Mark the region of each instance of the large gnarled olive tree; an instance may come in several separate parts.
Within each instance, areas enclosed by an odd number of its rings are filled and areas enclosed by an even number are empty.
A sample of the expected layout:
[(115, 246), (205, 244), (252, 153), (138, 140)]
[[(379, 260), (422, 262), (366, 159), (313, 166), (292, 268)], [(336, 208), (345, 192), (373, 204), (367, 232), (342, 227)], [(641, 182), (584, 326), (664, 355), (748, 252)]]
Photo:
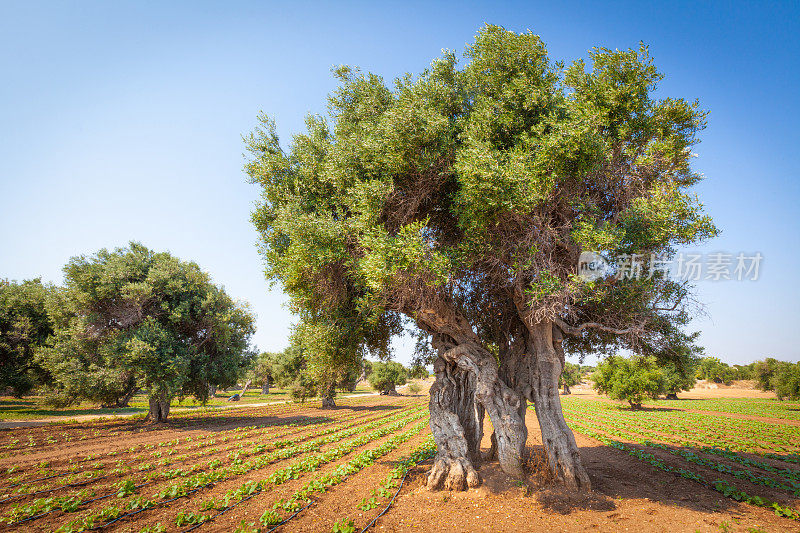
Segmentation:
[[(685, 309), (686, 287), (647, 267), (639, 278), (613, 276), (625, 254), (673, 254), (673, 247), (702, 240), (716, 231), (687, 189), (700, 179), (689, 167), (690, 149), (704, 123), (704, 112), (681, 99), (655, 100), (652, 93), (660, 77), (645, 49), (624, 51), (592, 50), (590, 66), (579, 60), (567, 68), (551, 61), (539, 37), (486, 25), (466, 52), (463, 68), (449, 51), (416, 77), (407, 74), (388, 87), (380, 77), (341, 66), (334, 72), (342, 83), (329, 100), (330, 117), (309, 116), (306, 132), (295, 136), (286, 152), (280, 146), (273, 122), (267, 116), (247, 140), (251, 155), (246, 168), (252, 181), (262, 186), (262, 200), (253, 214), (271, 278), (283, 284), (303, 322), (330, 332), (340, 329), (367, 347), (384, 346), (405, 320), (423, 333), (435, 350), (435, 381), (430, 394), (431, 427), (439, 450), (427, 484), (459, 490), (477, 484), (484, 414), (493, 423), (492, 450), (506, 473), (522, 476), (528, 402), (534, 404), (549, 462), (555, 477), (573, 488), (589, 489), (590, 481), (561, 410), (558, 383), (566, 354), (626, 349), (669, 358), (671, 346), (691, 340), (680, 330), (688, 318)], [(588, 282), (575, 275), (582, 251), (598, 251), (610, 260), (610, 275)]]

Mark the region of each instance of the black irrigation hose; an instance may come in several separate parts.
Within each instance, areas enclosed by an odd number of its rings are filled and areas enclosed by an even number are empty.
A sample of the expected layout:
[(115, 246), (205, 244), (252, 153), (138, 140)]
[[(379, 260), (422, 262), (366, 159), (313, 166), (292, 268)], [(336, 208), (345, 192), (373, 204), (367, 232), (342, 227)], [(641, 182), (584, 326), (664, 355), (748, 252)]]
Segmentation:
[(309, 500), (309, 503), (304, 507), (300, 509), (293, 514), (289, 517), (278, 524), (277, 524), (271, 529), (266, 533), (271, 533), (294, 518), (298, 515), (304, 510), (311, 506), (314, 502), (313, 500)]
[[(362, 529), (360, 533), (364, 533), (371, 527), (375, 524), (377, 520), (387, 512), (399, 494), (402, 489), (405, 480), (409, 473), (412, 468), (408, 468), (405, 473), (401, 481), (400, 485), (392, 498), (382, 512), (380, 513)], [(417, 462), (417, 465), (424, 460), (427, 460), (427, 457)]]
[(403, 486), (405, 480), (408, 474), (409, 470), (407, 470), (404, 475), (401, 481), (400, 485), (398, 489), (390, 501), (381, 513), (380, 513), (361, 530), (361, 533), (365, 533), (368, 529), (374, 525), (378, 519), (386, 513), (399, 494)]
[(252, 494), (234, 504), (227, 507), (223, 509), (216, 514), (201, 522), (200, 522), (185, 530), (181, 533), (187, 533), (196, 529), (209, 522), (213, 520), (224, 513), (234, 508), (240, 504), (254, 497), (261, 493), (259, 492)]
[(208, 487), (215, 483), (212, 482), (195, 488), (185, 494), (163, 501), (154, 503), (154, 505), (146, 507), (143, 507), (134, 511), (121, 515), (110, 521), (90, 529), (91, 531), (103, 529), (125, 518), (136, 515), (149, 509), (165, 505), (171, 502), (190, 495), (200, 490), (200, 489)]

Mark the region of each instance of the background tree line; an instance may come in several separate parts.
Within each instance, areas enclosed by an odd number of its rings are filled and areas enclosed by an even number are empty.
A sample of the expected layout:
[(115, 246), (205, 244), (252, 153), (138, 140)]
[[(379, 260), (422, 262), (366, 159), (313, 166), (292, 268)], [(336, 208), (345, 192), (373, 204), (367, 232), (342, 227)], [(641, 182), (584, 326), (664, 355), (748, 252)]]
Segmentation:
[[(614, 399), (628, 401), (633, 408), (640, 408), (645, 398), (657, 399), (662, 394), (668, 399), (677, 399), (678, 392), (691, 390), (698, 379), (728, 385), (737, 380), (754, 380), (758, 388), (765, 391), (774, 391), (779, 400), (787, 399), (794, 400), (800, 399), (800, 363), (790, 363), (770, 358), (745, 365), (729, 365), (714, 357), (693, 358), (687, 357), (666, 365), (660, 365), (654, 357), (631, 357), (611, 356), (600, 363), (590, 377), (596, 389)], [(574, 385), (576, 377), (561, 377), (566, 385)], [(565, 367), (565, 376), (569, 373)]]
[(182, 261), (165, 252), (155, 252), (134, 241), (128, 247), (72, 258), (64, 268), (64, 286), (45, 284), (39, 278), (20, 282), (0, 279), (0, 393), (21, 397), (36, 391), (49, 406), (64, 407), (88, 400), (104, 407), (126, 407), (137, 392), (145, 392), (150, 403), (149, 417), (158, 422), (167, 418), (171, 400), (191, 396), (204, 403), (220, 388), (229, 388), (242, 382), (259, 385), (266, 394), (271, 384), (290, 389), (291, 398), (301, 401), (314, 396), (332, 397), (336, 389), (352, 391), (360, 380), (366, 380), (377, 390), (390, 395), (409, 378), (427, 377), (428, 373), (421, 365), (408, 369), (393, 361), (371, 362), (364, 358), (340, 360), (314, 358), (313, 346), (301, 330), (294, 333), (290, 347), (279, 353), (258, 353), (250, 345), (256, 319), (245, 303), (235, 301), (195, 263)]
[[(273, 385), (288, 390), (292, 399), (302, 401), (318, 395), (323, 396), (327, 391), (316, 374), (306, 349), (294, 338), (289, 347), (280, 352), (262, 352), (255, 358), (246, 374), (247, 378), (261, 388), (263, 394), (267, 394)], [(400, 363), (393, 361), (373, 361), (363, 359), (355, 365), (348, 365), (334, 385), (335, 390), (354, 392), (359, 382), (367, 382), (374, 389), (382, 394), (396, 394), (396, 387), (405, 384), (410, 379), (421, 379), (430, 376), (424, 366), (417, 365), (407, 368)]]

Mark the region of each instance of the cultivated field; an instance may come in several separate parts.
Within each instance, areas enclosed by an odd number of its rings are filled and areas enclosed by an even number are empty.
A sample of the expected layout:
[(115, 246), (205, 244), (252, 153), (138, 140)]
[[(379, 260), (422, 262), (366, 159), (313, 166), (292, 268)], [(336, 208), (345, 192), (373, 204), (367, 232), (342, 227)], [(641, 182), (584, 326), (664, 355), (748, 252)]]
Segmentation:
[(336, 410), (320, 410), (315, 403), (241, 407), (216, 411), (178, 413), (168, 424), (152, 425), (128, 418), (11, 429), (0, 432), (0, 516), (7, 531), (75, 531), (93, 529), (112, 531), (360, 531), (388, 508), (371, 527), (376, 531), (608, 530), (612, 531), (800, 531), (800, 404), (763, 397), (735, 398), (735, 391), (694, 391), (681, 400), (652, 402), (635, 412), (578, 388), (563, 400), (565, 414), (574, 431), (593, 485), (591, 494), (571, 495), (548, 483), (541, 467), (543, 456), (534, 411), (529, 412), (528, 482), (509, 480), (492, 462), (481, 467), (482, 486), (464, 493), (430, 492), (423, 485), (434, 449), (427, 423), (427, 396), (342, 398)]

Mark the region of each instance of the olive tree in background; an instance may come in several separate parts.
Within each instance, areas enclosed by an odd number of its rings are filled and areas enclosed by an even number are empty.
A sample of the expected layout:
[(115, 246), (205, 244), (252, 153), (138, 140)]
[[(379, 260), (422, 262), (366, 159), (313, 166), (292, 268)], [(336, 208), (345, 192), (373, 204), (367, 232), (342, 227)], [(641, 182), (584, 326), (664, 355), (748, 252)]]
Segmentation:
[(53, 329), (46, 310), (46, 299), (52, 288), (42, 284), (39, 278), (21, 282), (0, 280), (0, 393), (7, 391), (16, 397), (20, 397), (32, 391), (34, 387), (47, 383), (49, 375), (35, 360), (34, 353), (47, 339), (52, 333)]
[(571, 394), (570, 388), (581, 383), (582, 375), (580, 365), (574, 364), (566, 361), (559, 380), (559, 385), (563, 387), (563, 394), (567, 395)]
[(56, 291), (48, 305), (56, 330), (48, 345), (36, 354), (40, 364), (50, 372), (54, 381), (48, 393), (51, 403), (66, 405), (85, 399), (110, 404), (123, 402), (139, 389), (146, 390), (149, 401), (149, 418), (155, 422), (167, 419), (171, 400), (176, 396), (193, 395), (203, 401), (207, 400), (210, 385), (230, 386), (235, 384), (240, 367), (246, 364), (245, 358), (250, 337), (254, 332), (254, 318), (246, 306), (233, 300), (194, 263), (182, 261), (165, 252), (157, 253), (133, 241), (128, 247), (109, 251), (104, 249), (92, 256), (73, 257), (64, 268), (66, 286)]
[(370, 385), (382, 395), (397, 395), (396, 386), (405, 384), (407, 380), (407, 373), (402, 364), (393, 361), (387, 362), (376, 362), (372, 364), (372, 371), (368, 378)]
[[(477, 470), (484, 412), (492, 419), (497, 458), (506, 473), (520, 478), (526, 434), (526, 404), (533, 401), (553, 477), (578, 490), (591, 487), (573, 436), (563, 417), (558, 387), (565, 354), (612, 353), (624, 348), (641, 354), (668, 354), (689, 318), (688, 287), (643, 264), (641, 276), (617, 276), (632, 253), (673, 255), (676, 246), (686, 246), (717, 233), (689, 188), (702, 178), (690, 169), (691, 149), (706, 117), (696, 104), (673, 98), (655, 99), (652, 93), (661, 78), (645, 48), (620, 51), (593, 49), (588, 64), (580, 60), (567, 67), (550, 59), (540, 37), (486, 25), (466, 51), (463, 65), (448, 51), (417, 76), (405, 75), (388, 86), (381, 77), (343, 66), (335, 70), (341, 86), (328, 98), (329, 116), (308, 116), (305, 132), (295, 135), (284, 151), (273, 123), (266, 115), (247, 141), (250, 157), (245, 170), (263, 192), (253, 216), (270, 280), (280, 282), (301, 322), (315, 329), (316, 353), (345, 342), (348, 365), (366, 351), (388, 352), (389, 339), (405, 327), (419, 330), (433, 348), (435, 381), (430, 390), (431, 428), (439, 450), (427, 484), (432, 488), (464, 489), (480, 482)], [(608, 274), (591, 281), (575, 275), (583, 251), (600, 252), (609, 262)]]
[(599, 364), (592, 377), (594, 388), (613, 399), (627, 401), (633, 409), (640, 409), (644, 400), (648, 398), (657, 399), (659, 395), (665, 392), (665, 378), (654, 357), (644, 357), (636, 356), (629, 358), (617, 356), (611, 356)]
[(763, 361), (756, 362), (754, 366), (754, 371), (758, 387), (765, 391), (774, 391), (779, 400), (789, 399), (790, 400), (800, 400), (800, 362), (796, 363), (791, 363), (777, 360), (773, 358), (767, 358)]

